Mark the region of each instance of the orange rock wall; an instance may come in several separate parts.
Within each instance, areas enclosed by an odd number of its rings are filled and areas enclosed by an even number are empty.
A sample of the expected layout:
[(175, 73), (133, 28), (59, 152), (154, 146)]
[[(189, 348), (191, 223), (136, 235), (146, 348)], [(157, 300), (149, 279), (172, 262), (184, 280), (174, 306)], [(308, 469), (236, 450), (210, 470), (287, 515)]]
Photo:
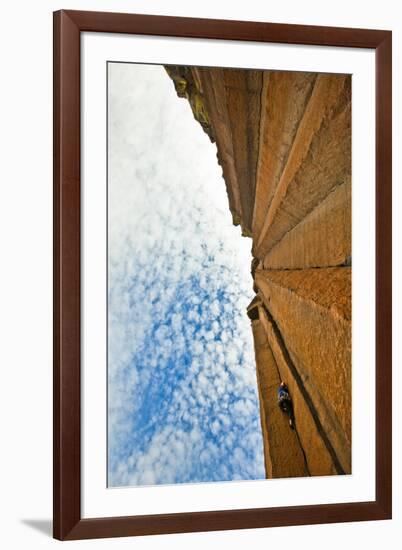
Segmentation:
[[(351, 365), (350, 268), (325, 268), (276, 271), (261, 270), (256, 273), (256, 282), (263, 300), (272, 316), (283, 339), (291, 362), (295, 365), (304, 391), (311, 399), (314, 405), (315, 414), (323, 426), (327, 439), (326, 444), (330, 443), (343, 471), (350, 471), (351, 463), (350, 449), (351, 433), (350, 399), (351, 389)], [(305, 431), (299, 430), (302, 438)]]
[[(313, 404), (299, 378), (297, 369), (290, 357), (285, 343), (272, 318), (268, 318), (269, 313), (266, 309), (260, 316), (261, 322), (267, 335), (267, 340), (277, 364), (280, 378), (286, 380), (293, 401), (296, 430), (301, 447), (305, 454), (307, 475), (330, 475), (342, 472), (342, 468), (337, 462), (331, 447), (325, 437), (325, 431), (319, 421)], [(278, 424), (272, 427), (278, 432), (284, 444), (290, 431), (288, 426), (283, 427)], [(257, 362), (257, 371), (264, 367)], [(273, 405), (277, 407), (276, 398)]]

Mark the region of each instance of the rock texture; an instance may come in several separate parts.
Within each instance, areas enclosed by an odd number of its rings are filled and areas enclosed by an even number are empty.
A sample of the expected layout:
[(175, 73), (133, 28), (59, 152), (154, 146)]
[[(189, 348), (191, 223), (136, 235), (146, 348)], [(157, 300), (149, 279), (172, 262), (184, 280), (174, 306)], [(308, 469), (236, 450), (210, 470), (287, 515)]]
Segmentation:
[[(196, 119), (217, 147), (218, 161), (222, 168), (234, 224), (241, 225), (243, 234), (252, 238), (252, 274), (256, 296), (248, 308), (254, 338), (267, 478), (351, 473), (351, 108), (351, 76), (233, 69), (171, 67), (167, 69), (179, 96), (188, 99)], [(294, 402), (296, 430), (292, 431), (276, 402), (276, 393), (280, 380), (286, 380)]]
[(258, 316), (262, 314), (261, 306), (255, 308), (258, 312), (256, 317), (252, 322), (252, 326), (255, 348), (256, 363), (261, 366), (257, 371), (260, 405), (262, 431), (265, 444), (264, 449), (264, 455), (267, 477), (296, 477), (305, 476), (309, 474), (307, 465), (304, 458), (304, 453), (296, 431), (289, 429), (288, 418), (277, 406), (277, 392), (281, 379), (281, 375), (267, 336), (265, 328)]
[(317, 417), (325, 428), (326, 435), (332, 446), (343, 471), (350, 471), (351, 461), (350, 451), (351, 431), (350, 397), (351, 393), (351, 321), (350, 300), (351, 272), (350, 268), (325, 268), (285, 271), (256, 271), (256, 283), (282, 337), (283, 345), (297, 371), (298, 378), (313, 402)]
[(258, 242), (268, 211), (289, 156), (301, 120), (305, 112), (306, 106), (311, 96), (317, 76), (313, 73), (297, 73), (263, 72), (263, 79), (262, 98), (261, 135), (259, 147), (258, 172), (256, 186), (256, 196), (253, 215), (253, 242)]
[[(281, 380), (286, 380), (293, 401), (296, 427), (300, 445), (305, 454), (306, 468), (309, 475), (330, 475), (344, 472), (326, 438), (326, 432), (319, 420), (314, 404), (298, 374), (297, 368), (290, 357), (282, 337), (272, 317), (266, 309), (260, 317), (263, 325), (278, 368)], [(290, 427), (286, 427), (282, 432), (282, 437), (284, 441)], [(258, 370), (262, 367), (257, 362)]]
[(271, 249), (264, 258), (263, 263), (265, 269), (299, 269), (313, 267), (321, 267), (347, 265), (351, 258), (351, 183), (349, 178), (345, 183), (337, 186), (306, 216), (295, 226), (285, 234), (283, 238), (275, 245)]
[(318, 75), (313, 90), (293, 141), (291, 149), (264, 221), (263, 228), (257, 242), (253, 242), (254, 255), (262, 257), (291, 229), (307, 215), (327, 196), (330, 191), (350, 177), (351, 157), (351, 147), (350, 130), (351, 126), (350, 105), (350, 78), (326, 75)]

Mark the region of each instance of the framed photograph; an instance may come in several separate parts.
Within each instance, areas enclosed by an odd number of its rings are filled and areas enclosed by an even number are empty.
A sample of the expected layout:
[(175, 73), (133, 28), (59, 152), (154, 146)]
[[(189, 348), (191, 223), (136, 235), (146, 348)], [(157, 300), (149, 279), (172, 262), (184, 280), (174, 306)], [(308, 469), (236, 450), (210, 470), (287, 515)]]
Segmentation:
[(54, 13), (54, 537), (62, 540), (386, 519), (392, 511), (391, 378), (391, 31), (62, 10)]

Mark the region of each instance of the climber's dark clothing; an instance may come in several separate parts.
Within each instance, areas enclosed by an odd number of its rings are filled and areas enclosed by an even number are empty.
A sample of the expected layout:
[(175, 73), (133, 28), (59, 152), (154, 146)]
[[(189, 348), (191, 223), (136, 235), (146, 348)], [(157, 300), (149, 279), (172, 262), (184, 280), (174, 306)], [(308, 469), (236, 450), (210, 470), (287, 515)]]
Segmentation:
[(291, 401), (287, 399), (282, 399), (284, 400), (279, 401), (279, 405), (282, 411), (288, 413), (292, 410), (292, 403)]
[(293, 405), (288, 389), (286, 385), (281, 385), (278, 390), (278, 403), (281, 410), (289, 416), (289, 423), (292, 428), (294, 423)]

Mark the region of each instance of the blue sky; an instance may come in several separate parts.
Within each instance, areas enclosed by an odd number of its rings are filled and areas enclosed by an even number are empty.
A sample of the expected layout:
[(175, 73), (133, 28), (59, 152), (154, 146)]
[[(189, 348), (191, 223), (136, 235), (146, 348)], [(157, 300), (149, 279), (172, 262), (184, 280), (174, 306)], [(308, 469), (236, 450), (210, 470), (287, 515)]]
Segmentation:
[(252, 336), (246, 308), (253, 296), (250, 272), (251, 244), (232, 223), (221, 169), (216, 160), (216, 149), (194, 118), (187, 102), (177, 97), (172, 83), (161, 66), (109, 64), (109, 94), (108, 283), (108, 486), (125, 486), (258, 479), (265, 477)]

